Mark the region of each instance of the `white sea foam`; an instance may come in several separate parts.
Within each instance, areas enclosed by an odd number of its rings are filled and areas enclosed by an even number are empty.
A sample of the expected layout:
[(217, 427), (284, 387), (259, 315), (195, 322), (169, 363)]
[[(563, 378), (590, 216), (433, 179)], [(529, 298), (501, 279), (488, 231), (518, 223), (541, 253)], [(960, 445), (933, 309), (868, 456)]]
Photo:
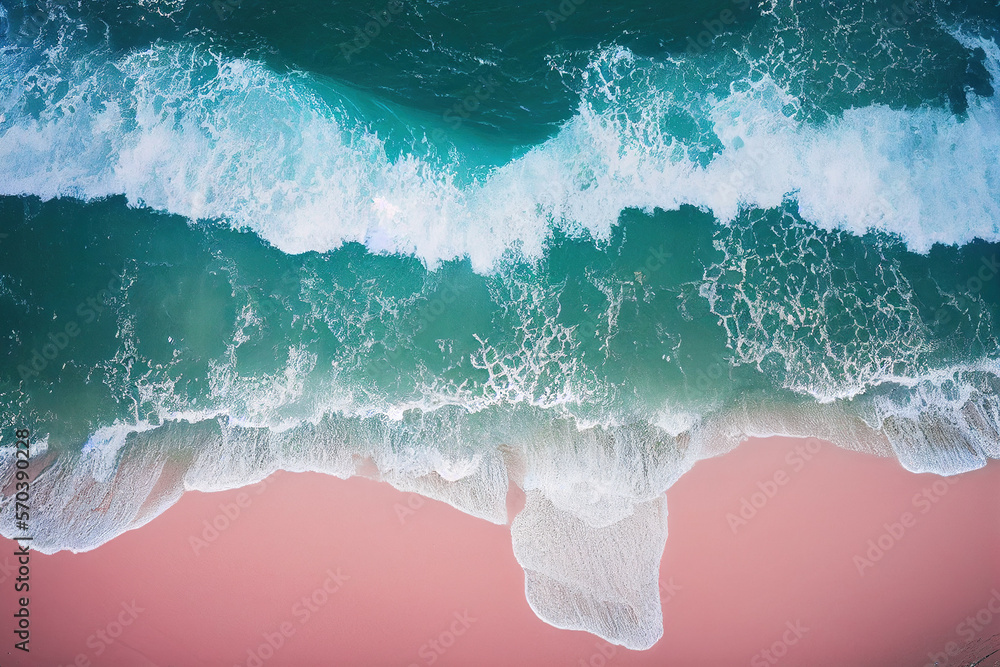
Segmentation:
[[(933, 244), (1000, 238), (1000, 101), (971, 96), (967, 119), (938, 108), (896, 109), (880, 106), (851, 109), (821, 126), (807, 124), (788, 111), (799, 102), (766, 76), (721, 98), (694, 101), (669, 90), (677, 64), (642, 61), (623, 49), (598, 54), (593, 65), (601, 84), (587, 83), (578, 112), (553, 138), (476, 182), (459, 184), (460, 165), (442, 166), (411, 156), (389, 159), (382, 140), (319, 100), (305, 75), (279, 76), (256, 62), (218, 57), (193, 46), (159, 44), (111, 63), (98, 51), (76, 62), (69, 48), (49, 54), (69, 85), (67, 93), (29, 91), (21, 84), (29, 58), (6, 54), (0, 144), (0, 193), (94, 198), (123, 193), (131, 202), (197, 219), (218, 218), (252, 230), (286, 252), (327, 251), (349, 241), (367, 243), (372, 250), (415, 254), (429, 265), (467, 255), (477, 270), (489, 270), (506, 251), (540, 257), (553, 225), (605, 239), (625, 208), (674, 210), (685, 203), (709, 210), (726, 223), (746, 207), (772, 208), (794, 198), (804, 218), (822, 227), (860, 233), (875, 229), (899, 235), (914, 250), (924, 252)], [(723, 148), (705, 153), (705, 137), (671, 136), (667, 117), (685, 113), (710, 128)], [(993, 79), (1000, 73), (1000, 50), (992, 41), (963, 37), (968, 47), (982, 47)], [(41, 94), (44, 109), (36, 118), (21, 109), (28, 99)], [(639, 74), (640, 91), (620, 88)]]
[(527, 600), (540, 617), (556, 627), (588, 631), (631, 649), (647, 649), (654, 645), (664, 632), (659, 595), (659, 564), (667, 536), (667, 502), (664, 496), (634, 506), (630, 514), (608, 525), (593, 525), (575, 513), (561, 510), (540, 493), (528, 493), (525, 507), (511, 526), (515, 555), (525, 571)]
[[(506, 498), (511, 480), (526, 492), (527, 503), (512, 525), (515, 555), (525, 569), (527, 599), (541, 618), (559, 627), (582, 629), (633, 649), (648, 648), (662, 635), (663, 623), (658, 601), (658, 566), (666, 536), (665, 491), (699, 460), (726, 453), (750, 436), (782, 435), (824, 438), (842, 446), (877, 455), (895, 455), (911, 469), (955, 473), (982, 465), (982, 456), (971, 457), (963, 434), (980, 433), (982, 455), (996, 457), (1000, 428), (1000, 408), (987, 383), (1000, 384), (995, 377), (978, 379), (978, 389), (960, 395), (945, 388), (928, 387), (914, 402), (899, 409), (884, 401), (876, 418), (903, 426), (895, 430), (869, 426), (840, 403), (799, 407), (751, 405), (701, 419), (693, 429), (674, 436), (651, 424), (583, 427), (544, 408), (525, 405), (475, 412), (452, 405), (411, 411), (396, 420), (356, 405), (355, 416), (335, 414), (290, 426), (278, 410), (275, 427), (238, 425), (224, 414), (174, 413), (175, 420), (116, 425), (96, 432), (82, 452), (62, 451), (42, 469), (33, 485), (35, 549), (87, 551), (151, 520), (189, 490), (216, 491), (255, 484), (276, 470), (321, 472), (343, 478), (367, 473), (398, 488), (442, 500), (469, 514), (497, 523), (507, 522)], [(0, 463), (0, 487), (14, 475), (13, 456)], [(11, 517), (12, 496), (0, 498), (0, 516)], [(929, 403), (951, 422), (922, 417)], [(0, 524), (0, 533), (14, 535), (10, 517)], [(945, 442), (935, 438), (942, 433), (959, 434)]]

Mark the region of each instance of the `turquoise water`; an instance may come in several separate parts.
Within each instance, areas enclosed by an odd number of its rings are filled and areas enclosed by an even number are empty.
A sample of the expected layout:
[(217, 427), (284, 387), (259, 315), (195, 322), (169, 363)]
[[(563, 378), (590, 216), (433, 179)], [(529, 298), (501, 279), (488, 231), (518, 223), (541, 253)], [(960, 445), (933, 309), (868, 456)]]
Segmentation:
[[(500, 523), (509, 481), (596, 526), (605, 526), (654, 498), (700, 458), (719, 453), (752, 434), (818, 435), (851, 447), (896, 456), (909, 470), (957, 473), (1000, 454), (1000, 106), (993, 91), (1000, 71), (1000, 9), (988, 2), (755, 2), (643, 3), (537, 2), (485, 7), (460, 1), (361, 3), (165, 0), (20, 3), (0, 0), (0, 317), (6, 323), (0, 372), (3, 429), (30, 427), (48, 452), (52, 488), (36, 535), (40, 549), (91, 548), (146, 518), (143, 502), (165, 507), (185, 488), (221, 488), (253, 482), (277, 468), (316, 469), (347, 477), (373, 461), (383, 478)], [(104, 487), (115, 489), (121, 505), (107, 516), (74, 523), (103, 500)], [(563, 620), (624, 642), (616, 629)], [(165, 466), (181, 470), (170, 485), (157, 476)]]

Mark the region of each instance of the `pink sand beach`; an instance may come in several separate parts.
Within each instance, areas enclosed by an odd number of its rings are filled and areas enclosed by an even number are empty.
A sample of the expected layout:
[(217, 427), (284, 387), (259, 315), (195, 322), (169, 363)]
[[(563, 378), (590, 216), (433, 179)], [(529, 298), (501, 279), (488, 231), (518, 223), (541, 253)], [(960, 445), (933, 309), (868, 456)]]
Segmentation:
[[(31, 554), (30, 653), (14, 650), (15, 542), (0, 544), (0, 614), (4, 617), (0, 661), (5, 666), (252, 667), (332, 665), (555, 665), (601, 667), (605, 665), (914, 667), (969, 664), (1000, 647), (1000, 463), (950, 479), (905, 472), (897, 462), (786, 438), (748, 441), (726, 456), (701, 462), (668, 491), (669, 535), (660, 570), (665, 633), (649, 652), (626, 651), (583, 632), (556, 629), (537, 619), (524, 598), (524, 574), (514, 557), (508, 528), (470, 517), (450, 507), (367, 479), (342, 480), (318, 474), (277, 473), (258, 486), (212, 494), (192, 492), (150, 523), (88, 553)], [(1000, 663), (1000, 652), (980, 665)]]

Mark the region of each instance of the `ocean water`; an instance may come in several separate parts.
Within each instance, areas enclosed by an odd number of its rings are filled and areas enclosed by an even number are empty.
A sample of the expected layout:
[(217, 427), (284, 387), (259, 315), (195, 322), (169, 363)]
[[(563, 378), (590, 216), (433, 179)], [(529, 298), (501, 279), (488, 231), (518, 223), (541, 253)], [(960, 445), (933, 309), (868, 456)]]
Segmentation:
[[(910, 471), (958, 474), (1000, 456), (1000, 49), (1000, 9), (995, 2), (738, 0), (685, 3), (539, 1), (493, 6), (443, 0), (355, 2), (232, 0), (0, 0), (0, 402), (3, 433), (30, 427), (34, 438), (34, 545), (42, 551), (91, 549), (153, 518), (188, 489), (223, 489), (256, 482), (277, 469), (371, 475), (501, 524), (512, 483), (528, 497), (511, 528), (531, 607), (554, 626), (584, 629), (631, 648), (649, 648), (663, 632), (656, 577), (668, 526), (663, 491), (700, 459), (724, 453), (752, 434), (822, 437), (842, 446), (896, 458)], [(12, 496), (3, 490), (2, 534), (14, 535)], [(13, 455), (0, 468), (12, 477)]]

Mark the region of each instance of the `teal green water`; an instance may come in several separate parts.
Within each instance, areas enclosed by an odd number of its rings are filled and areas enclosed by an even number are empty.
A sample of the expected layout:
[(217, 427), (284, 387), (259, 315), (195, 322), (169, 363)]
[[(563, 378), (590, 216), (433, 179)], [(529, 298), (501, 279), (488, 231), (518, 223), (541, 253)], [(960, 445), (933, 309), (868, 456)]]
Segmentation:
[[(996, 245), (979, 242), (918, 255), (884, 236), (821, 232), (803, 224), (783, 227), (788, 212), (749, 212), (732, 227), (720, 227), (711, 216), (690, 208), (655, 214), (626, 213), (607, 243), (556, 236), (539, 263), (511, 261), (490, 275), (475, 274), (467, 261), (450, 261), (431, 273), (413, 257), (374, 255), (356, 243), (328, 253), (285, 254), (221, 224), (192, 226), (176, 216), (129, 209), (119, 197), (84, 205), (74, 200), (5, 199), (3, 214), (13, 225), (2, 247), (5, 265), (24, 265), (24, 272), (6, 279), (3, 316), (13, 327), (2, 389), (17, 420), (50, 425), (53, 447), (78, 447), (99, 426), (138, 420), (157, 423), (171, 412), (218, 411), (260, 426), (337, 410), (330, 388), (353, 393), (350, 410), (388, 411), (392, 407), (451, 402), (473, 409), (521, 402), (604, 423), (653, 420), (668, 405), (699, 416), (743, 402), (776, 400), (803, 403), (835, 395), (887, 391), (885, 376), (914, 377), (996, 355), (998, 281), (989, 280), (974, 294), (967, 283), (997, 262)], [(260, 394), (224, 391), (224, 383), (262, 390)], [(294, 368), (287, 398), (275, 393)], [(62, 335), (75, 322), (78, 335)]]
[(656, 450), (724, 415), (759, 405), (835, 408), (885, 435), (907, 467), (954, 472), (983, 464), (1000, 442), (1000, 164), (998, 8), (989, 2), (733, 2), (665, 3), (535, 2), (486, 7), (464, 2), (337, 3), (321, 2), (52, 2), (37, 6), (3, 0), (0, 91), (0, 276), (2, 426), (30, 425), (53, 452), (112, 448), (106, 428), (153, 440), (172, 423), (272, 430), (365, 422), (367, 431), (330, 447), (418, 422), (393, 437), (393, 452), (452, 447), (475, 453), (554, 428), (639, 429)]

